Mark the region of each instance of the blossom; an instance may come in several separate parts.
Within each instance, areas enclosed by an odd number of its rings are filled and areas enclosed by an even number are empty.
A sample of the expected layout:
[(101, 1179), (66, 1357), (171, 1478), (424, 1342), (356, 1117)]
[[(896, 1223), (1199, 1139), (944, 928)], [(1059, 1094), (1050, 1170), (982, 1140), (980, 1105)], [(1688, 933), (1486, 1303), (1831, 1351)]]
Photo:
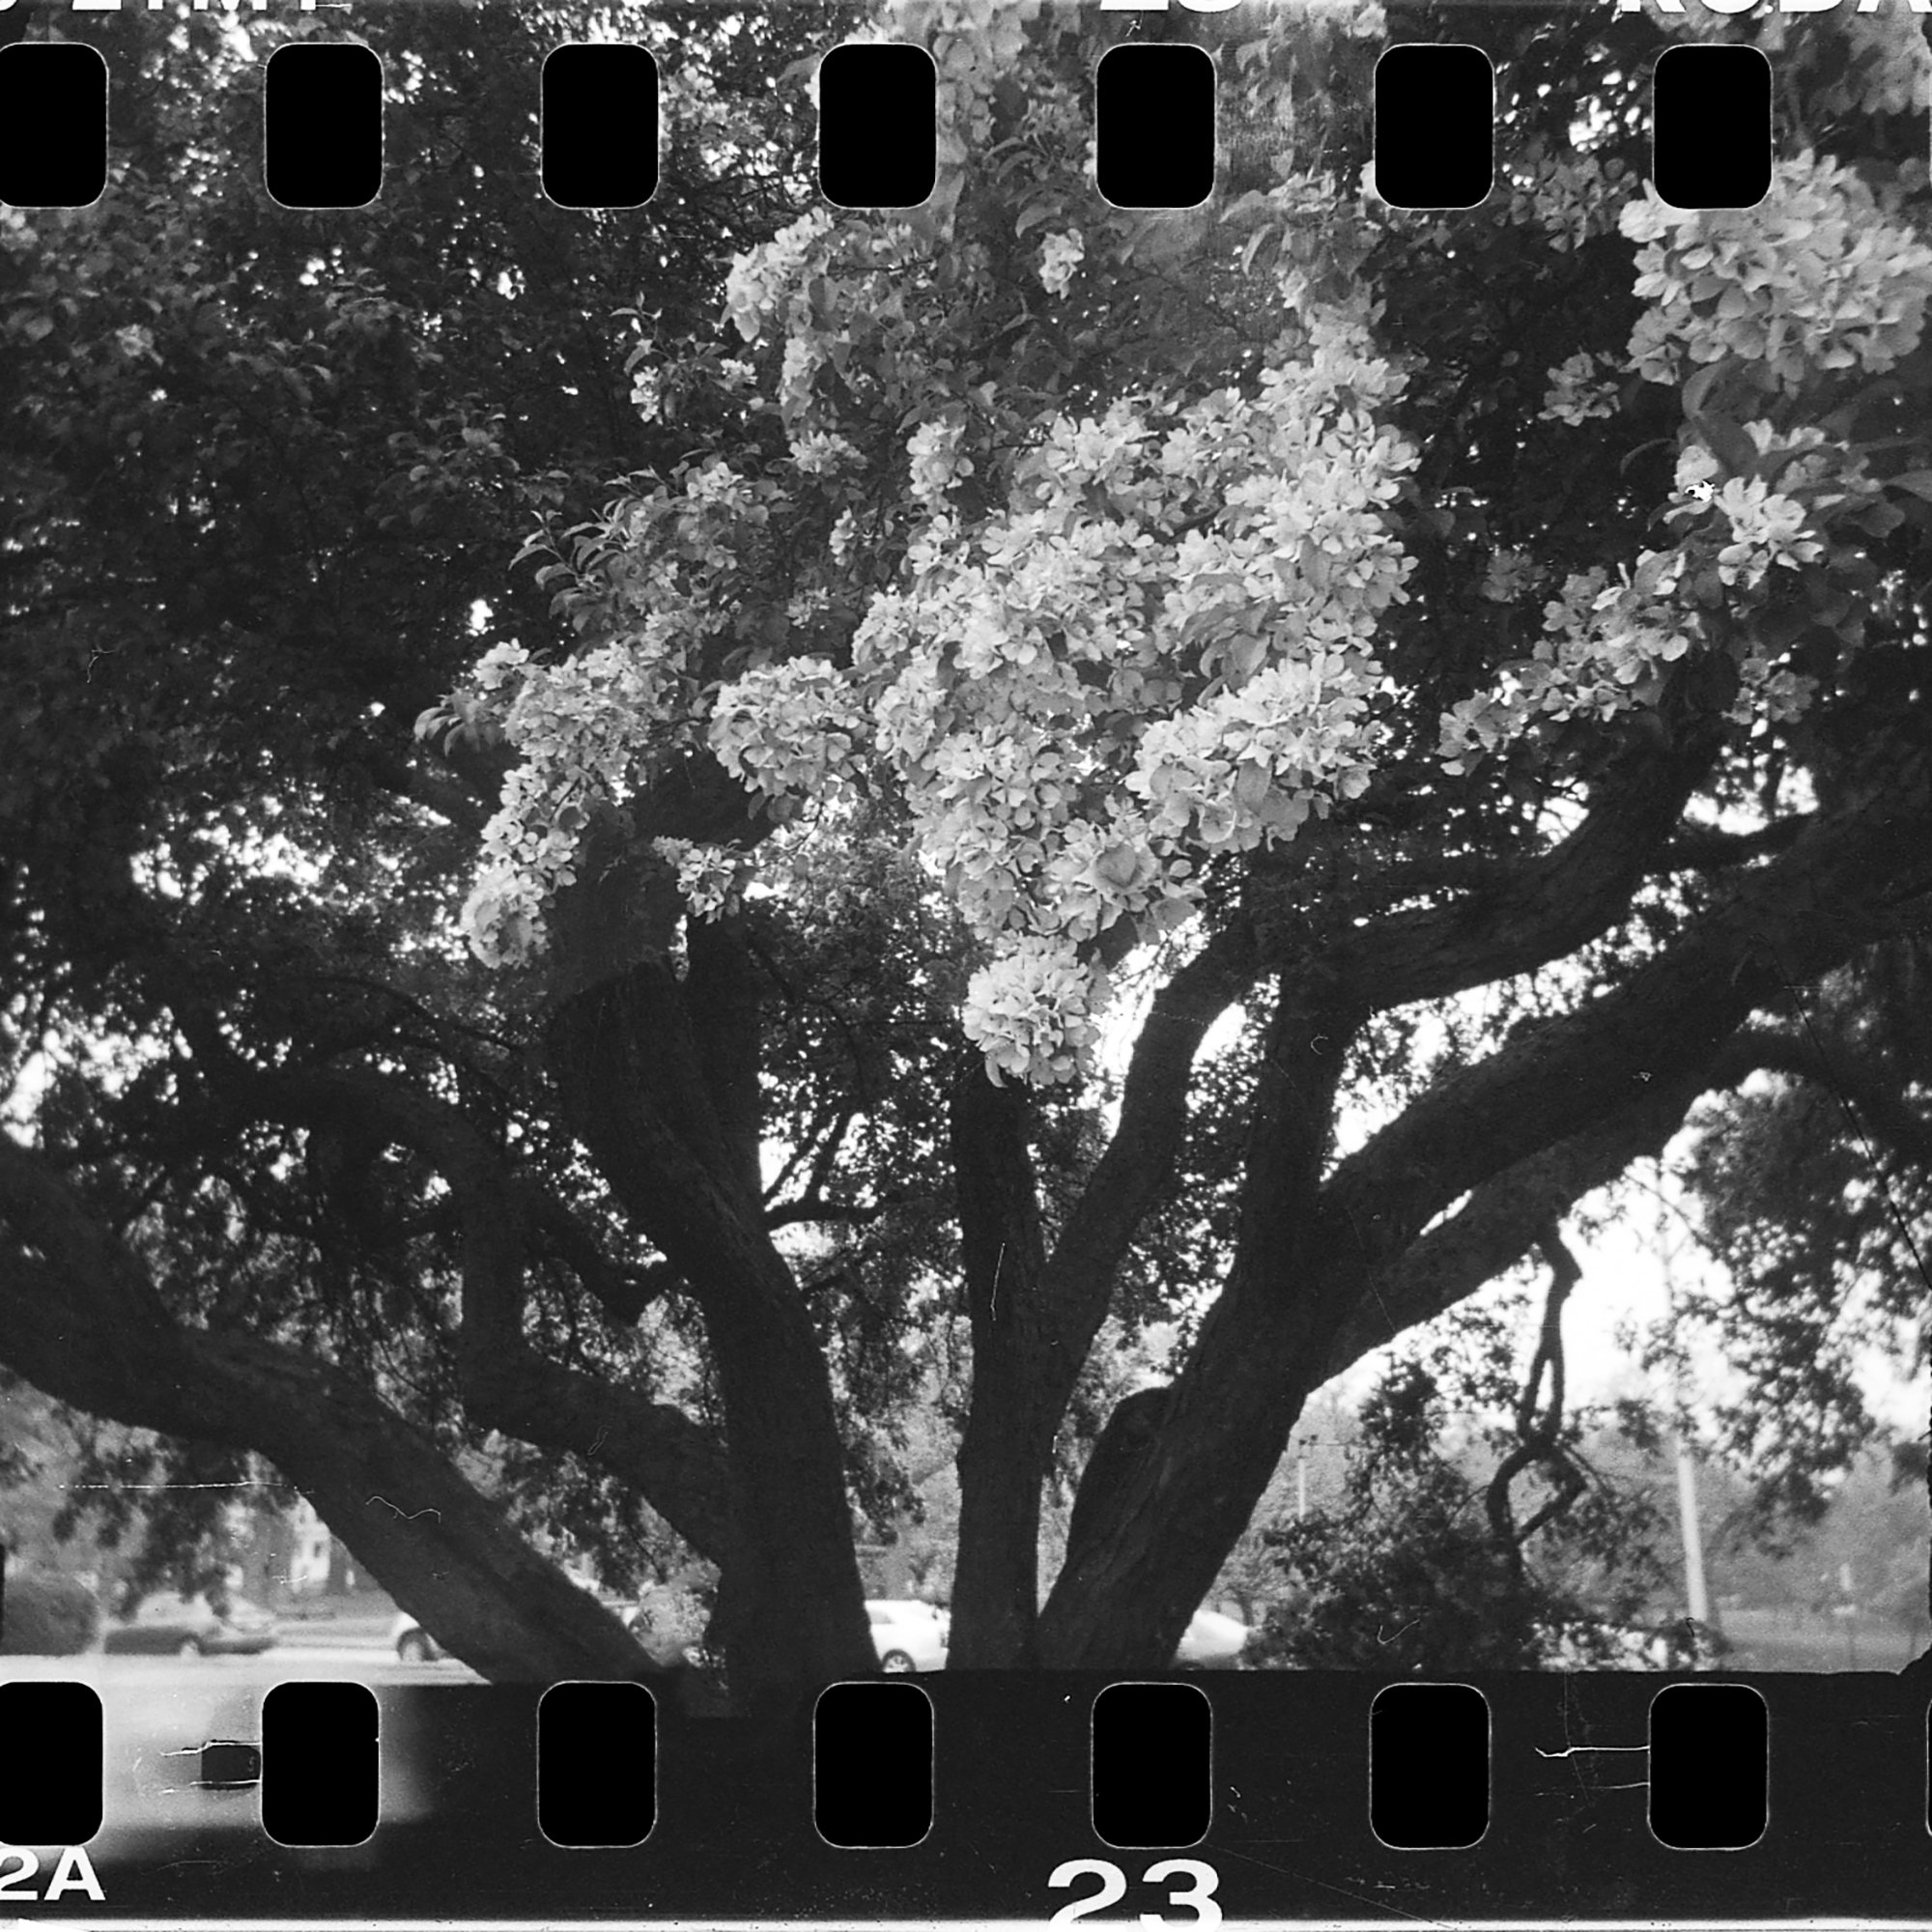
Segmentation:
[[(816, 556), (798, 539), (825, 500), (814, 480), (858, 460), (832, 423), (842, 390), (814, 379), (830, 349), (807, 277), (838, 278), (842, 302), (866, 273), (884, 313), (912, 272), (891, 233), (806, 220), (733, 265), (727, 301), (746, 339), (782, 329), (789, 458), (708, 455), (626, 497), (580, 533), (551, 572), (557, 609), (582, 641), (552, 662), (493, 653), (470, 693), (517, 753), (467, 920), (479, 953), (500, 964), (540, 945), (545, 907), (571, 876), (586, 810), (635, 794), (671, 758), (702, 747), (781, 826), (755, 849), (759, 879), (785, 891), (785, 857), (861, 794), (895, 801), (920, 866), (950, 893), (983, 960), (965, 998), (964, 1022), (999, 1077), (1071, 1080), (1086, 1066), (1110, 987), (1097, 954), (1175, 928), (1200, 902), (1206, 859), (1280, 843), (1366, 788), (1384, 743), (1375, 637), (1412, 569), (1394, 513), (1418, 451), (1382, 418), (1405, 378), (1378, 353), (1365, 303), (1310, 265), (1293, 315), (1260, 372), (1201, 394), (1143, 391), (1064, 406), (1030, 437), (978, 438), (1001, 410), (991, 384), (917, 406), (906, 433), (906, 504), (841, 503)], [(735, 904), (755, 860), (732, 846), (661, 845), (694, 918)], [(828, 625), (860, 548), (883, 536), (895, 568), (851, 630)], [(1064, 294), (1083, 255), (1078, 236), (1045, 238), (1042, 277)], [(845, 637), (838, 658), (787, 654), (837, 628)], [(785, 558), (782, 583), (760, 578), (774, 550)]]
[(769, 242), (752, 248), (734, 259), (727, 275), (724, 298), (725, 311), (741, 337), (748, 342), (755, 340), (775, 322), (790, 297), (801, 267), (834, 225), (830, 212), (817, 208), (779, 232)]
[(660, 837), (651, 842), (655, 853), (675, 868), (679, 894), (695, 917), (710, 921), (738, 909), (750, 872), (750, 856), (734, 848)]
[(1628, 188), (1620, 160), (1604, 161), (1594, 155), (1549, 155), (1540, 143), (1532, 143), (1524, 156), (1510, 169), (1508, 217), (1520, 226), (1543, 231), (1552, 248), (1566, 253), (1600, 236), (1615, 232), (1620, 190)]
[(1662, 668), (1687, 655), (1695, 640), (1694, 618), (1677, 601), (1687, 559), (1677, 552), (1644, 551), (1634, 569), (1616, 578), (1600, 568), (1571, 575), (1545, 607), (1543, 634), (1527, 658), (1506, 666), (1494, 688), (1453, 704), (1439, 720), (1440, 754), (1450, 774), (1467, 773), (1488, 754), (1538, 724), (1581, 717), (1611, 718), (1653, 701)]
[(1559, 420), (1576, 427), (1592, 418), (1614, 416), (1617, 401), (1617, 384), (1605, 378), (1604, 372), (1615, 366), (1609, 357), (1583, 352), (1572, 356), (1549, 372), (1548, 387), (1539, 420)]
[(963, 454), (964, 425), (952, 420), (935, 420), (919, 425), (908, 440), (907, 450), (911, 465), (910, 484), (914, 497), (929, 503), (944, 495), (959, 477), (973, 472), (975, 465)]
[(1630, 338), (1631, 361), (1651, 382), (1679, 382), (1690, 367), (1735, 355), (1763, 365), (1786, 391), (1796, 391), (1817, 375), (1857, 368), (1872, 374), (1888, 370), (1918, 347), (1932, 288), (1932, 249), (1885, 213), (1869, 185), (1834, 160), (1808, 154), (1775, 163), (1771, 191), (1752, 210), (1683, 211), (1662, 201), (1652, 184), (1621, 214), (1622, 231), (1638, 247), (1636, 293), (1650, 301)]
[(845, 789), (854, 748), (863, 726), (845, 679), (824, 659), (806, 657), (759, 667), (721, 689), (712, 701), (707, 735), (710, 747), (727, 772), (767, 798), (822, 798)]
[(813, 431), (792, 439), (791, 457), (800, 469), (809, 474), (829, 474), (843, 467), (856, 466), (861, 460), (860, 452), (849, 440), (841, 436), (821, 431)]
[(1042, 284), (1050, 295), (1058, 297), (1065, 293), (1085, 253), (1084, 243), (1079, 236), (1070, 232), (1048, 235), (1041, 243), (1038, 273)]
[(1065, 1083), (1084, 1068), (1099, 1032), (1093, 1016), (1105, 1003), (1109, 985), (1103, 969), (1083, 961), (1069, 941), (1042, 936), (1020, 937), (970, 978), (962, 1014), (965, 1032), (985, 1054), (989, 1072), (997, 1082), (1006, 1074), (1037, 1084)]
[(1762, 478), (1732, 477), (1716, 493), (1715, 508), (1730, 522), (1733, 540), (1719, 551), (1719, 573), (1725, 583), (1755, 584), (1773, 565), (1794, 567), (1821, 556), (1824, 547), (1817, 539), (1804, 534), (1808, 521), (1804, 505), (1787, 496), (1772, 491)]

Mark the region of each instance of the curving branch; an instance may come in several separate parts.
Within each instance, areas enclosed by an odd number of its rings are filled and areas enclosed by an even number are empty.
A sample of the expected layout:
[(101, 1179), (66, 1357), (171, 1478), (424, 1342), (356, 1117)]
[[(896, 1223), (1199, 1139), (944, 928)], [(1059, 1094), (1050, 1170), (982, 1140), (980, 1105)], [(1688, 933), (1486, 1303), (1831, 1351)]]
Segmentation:
[(1437, 1083), (1394, 1122), (1336, 1168), (1322, 1193), (1357, 1257), (1371, 1271), (1395, 1263), (1432, 1219), (1472, 1189), (1525, 1158), (1601, 1126), (1647, 1084), (1711, 1078), (1725, 1044), (1755, 1009), (1783, 1004), (1792, 985), (1810, 981), (1877, 939), (1923, 921), (1932, 905), (1932, 768), (1916, 757), (1892, 775), (1877, 774), (1860, 806), (1816, 823), (1780, 857), (1737, 878), (1727, 896), (1626, 980), (1561, 1017), (1522, 1031), (1490, 1057)]
[(260, 1453), (305, 1495), (361, 1563), (459, 1655), (492, 1680), (632, 1677), (655, 1667), (617, 1621), (531, 1548), (499, 1508), (467, 1482), (436, 1445), (355, 1378), (292, 1348), (235, 1333), (188, 1328), (173, 1319), (135, 1255), (100, 1226), (45, 1157), (0, 1137), (0, 1357), (38, 1388), (89, 1412), (178, 1436)]
[[(1566, 1392), (1561, 1321), (1562, 1305), (1581, 1278), (1581, 1268), (1554, 1221), (1540, 1233), (1538, 1241), (1551, 1271), (1537, 1346), (1526, 1374), (1516, 1415), (1519, 1441), (1494, 1471), (1484, 1494), (1492, 1538), (1520, 1581), (1523, 1573), (1523, 1548), (1538, 1531), (1566, 1511), (1586, 1489), (1586, 1481), (1560, 1438)], [(1553, 1496), (1520, 1527), (1515, 1520), (1510, 1492), (1518, 1474), (1540, 1463), (1553, 1483)], [(1539, 1415), (1538, 1402), (1547, 1371), (1550, 1393)]]
[(1222, 927), (1157, 993), (1134, 1047), (1122, 1095), (1118, 1125), (1065, 1223), (1043, 1267), (1041, 1285), (1061, 1350), (1077, 1373), (1103, 1318), (1118, 1270), (1179, 1157), (1187, 1127), (1187, 1100), (1195, 1056), (1211, 1026), (1249, 991), (1264, 968), (1254, 926), (1243, 917)]
[(1747, 833), (1728, 833), (1715, 827), (1686, 824), (1674, 834), (1661, 854), (1657, 871), (1725, 871), (1788, 850), (1814, 820), (1811, 813), (1792, 813)]
[(336, 1071), (247, 1075), (229, 1088), (234, 1104), (265, 1117), (314, 1127), (350, 1119), (357, 1128), (408, 1146), (443, 1176), (456, 1205), (461, 1236), (462, 1318), (456, 1361), (467, 1408), (474, 1421), (534, 1444), (575, 1453), (630, 1480), (685, 1540), (722, 1565), (736, 1553), (735, 1509), (724, 1449), (679, 1409), (548, 1360), (531, 1348), (524, 1335), (525, 1267), (534, 1233), (543, 1226), (554, 1236), (563, 1208), (551, 1200), (531, 1221), (532, 1187), (516, 1182), (482, 1133), (458, 1110), (375, 1071)]
[(1488, 882), (1446, 905), (1392, 914), (1339, 935), (1325, 961), (1370, 1013), (1447, 996), (1545, 966), (1599, 937), (1626, 915), (1634, 887), (1656, 867), (1687, 802), (1713, 763), (1717, 747), (1701, 734), (1683, 744), (1632, 751), (1599, 782), (1582, 822), (1546, 854), (1498, 867)]

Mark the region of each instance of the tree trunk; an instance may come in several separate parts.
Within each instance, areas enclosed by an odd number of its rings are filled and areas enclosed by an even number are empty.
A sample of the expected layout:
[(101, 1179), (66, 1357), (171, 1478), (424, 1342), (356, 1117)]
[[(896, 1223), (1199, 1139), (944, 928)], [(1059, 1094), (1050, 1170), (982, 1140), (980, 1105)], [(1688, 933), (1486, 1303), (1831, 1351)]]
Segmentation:
[(1020, 1090), (994, 1086), (977, 1056), (955, 1083), (951, 1111), (951, 1138), (973, 1350), (972, 1394), (959, 1455), (960, 1506), (950, 1662), (960, 1667), (1024, 1667), (1033, 1662), (1038, 1603), (1037, 1551), (1041, 1486), (1048, 1468), (1057, 1422), (1072, 1381), (1054, 1387), (1060, 1349), (1040, 1291), (1043, 1251), (1037, 1185), (1027, 1142), (1028, 1101)]
[(999, 1390), (982, 1402), (977, 1371), (973, 1410), (958, 1461), (961, 1496), (956, 1564), (952, 1597), (952, 1634), (949, 1662), (962, 1668), (1016, 1668), (1035, 1663), (1041, 1484), (1051, 1451), (1050, 1429), (1041, 1447), (1038, 1431), (1028, 1416), (1003, 1421), (1007, 1404)]
[(730, 1583), (740, 1607), (733, 1618), (728, 1668), (733, 1702), (753, 1711), (815, 1683), (875, 1673), (878, 1661), (869, 1636), (838, 1428), (825, 1364), (802, 1302), (758, 1321), (717, 1318), (708, 1323), (724, 1414), (727, 1448), (745, 1530), (746, 1558)]
[(1243, 1321), (1241, 1283), (1232, 1280), (1205, 1322), (1195, 1353), (1160, 1406), (1157, 1429), (1124, 1444), (1117, 1459), (1096, 1451), (1079, 1493), (1065, 1564), (1039, 1620), (1039, 1660), (1050, 1668), (1165, 1668), (1271, 1479), (1308, 1395), (1293, 1373), (1297, 1351), (1292, 1324)]
[(1360, 1013), (1316, 970), (1283, 978), (1249, 1119), (1238, 1233), (1228, 1279), (1180, 1375), (1168, 1389), (1130, 1399), (1097, 1447), (1076, 1505), (1065, 1564), (1040, 1619), (1040, 1659), (1052, 1667), (1164, 1668), (1270, 1480), (1346, 1307), (1319, 1206), (1321, 1170), (1331, 1142), (1333, 1094)]
[(1140, 1227), (1170, 1178), (1186, 1130), (1188, 1087), (1193, 1058), (1211, 1025), (1247, 990), (1257, 970), (1252, 931), (1239, 920), (1212, 936), (1154, 998), (1125, 1081), (1118, 1128), (1046, 1257), (1027, 1140), (1025, 1097), (1014, 1089), (993, 1087), (977, 1060), (954, 1088), (951, 1127), (974, 1357), (972, 1400), (959, 1460), (961, 1501), (952, 1660), (962, 1666), (1009, 1667), (1037, 1662), (1039, 1499), (1061, 1420), (1107, 1309), (1120, 1267)]
[(750, 1108), (714, 1105), (711, 1088), (724, 1055), (693, 1037), (691, 1011), (667, 964), (649, 959), (581, 985), (558, 1005), (548, 1031), (549, 1059), (568, 1121), (631, 1217), (676, 1269), (705, 1319), (721, 1401), (738, 1533), (731, 1592), (729, 1676), (734, 1704), (774, 1706), (806, 1685), (875, 1671), (828, 1366), (795, 1279), (765, 1232), (753, 1161), (738, 1147)]

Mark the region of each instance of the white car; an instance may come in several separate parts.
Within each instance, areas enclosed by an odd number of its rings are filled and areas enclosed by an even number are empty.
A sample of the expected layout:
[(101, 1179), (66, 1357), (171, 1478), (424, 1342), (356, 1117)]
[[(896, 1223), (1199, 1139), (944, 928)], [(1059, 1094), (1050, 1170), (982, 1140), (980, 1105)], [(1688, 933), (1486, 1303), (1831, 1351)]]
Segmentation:
[(932, 1605), (913, 1600), (867, 1600), (867, 1606), (873, 1641), (882, 1668), (891, 1675), (932, 1671), (945, 1668), (950, 1632), (950, 1614)]
[(446, 1654), (414, 1618), (406, 1613), (399, 1613), (390, 1629), (389, 1643), (395, 1650), (400, 1661), (412, 1664), (441, 1660)]
[(1236, 1668), (1237, 1660), (1251, 1634), (1249, 1627), (1222, 1613), (1202, 1609), (1195, 1613), (1182, 1636), (1174, 1661), (1176, 1667), (1198, 1668)]
[[(449, 1654), (423, 1628), (416, 1619), (406, 1612), (400, 1612), (390, 1627), (388, 1641), (402, 1662), (416, 1663), (441, 1661)], [(595, 1595), (606, 1608), (620, 1616), (628, 1629), (636, 1609), (629, 1603), (603, 1590), (595, 1581), (576, 1573), (566, 1572), (572, 1581), (588, 1594)]]

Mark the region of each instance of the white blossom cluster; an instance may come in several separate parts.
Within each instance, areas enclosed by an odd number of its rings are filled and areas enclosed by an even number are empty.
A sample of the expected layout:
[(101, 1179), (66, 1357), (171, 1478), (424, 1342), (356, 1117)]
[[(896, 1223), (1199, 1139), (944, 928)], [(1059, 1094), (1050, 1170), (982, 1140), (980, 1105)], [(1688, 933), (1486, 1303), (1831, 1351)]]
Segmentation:
[[(1676, 468), (1670, 520), (1682, 527), (1708, 524), (1714, 511), (1728, 527), (1716, 558), (1721, 582), (1754, 588), (1775, 565), (1796, 568), (1824, 554), (1825, 545), (1811, 530), (1812, 517), (1804, 502), (1760, 474), (1724, 476), (1719, 458), (1700, 442), (1682, 450)], [(1795, 489), (1802, 483), (1815, 483), (1823, 467), (1823, 435), (1813, 429), (1785, 448), (1818, 447), (1819, 457), (1799, 456), (1784, 466), (1781, 479)], [(1747, 426), (1760, 456), (1775, 446), (1776, 432), (1770, 422), (1759, 420)]]
[(921, 846), (993, 955), (973, 980), (966, 1023), (996, 1069), (1041, 1082), (1069, 1077), (1081, 1063), (1106, 987), (1086, 944), (1125, 920), (1134, 932), (1156, 932), (1188, 915), (1202, 859), (1291, 837), (1301, 822), (1365, 788), (1378, 742), (1368, 703), (1378, 683), (1372, 635), (1410, 568), (1384, 517), (1415, 454), (1371, 413), (1400, 384), (1355, 333), (1316, 321), (1295, 359), (1264, 371), (1257, 395), (1222, 390), (1182, 408), (1148, 396), (1118, 402), (1099, 417), (1057, 416), (1012, 471), (1006, 508), (970, 531), (941, 503), (910, 554), (906, 586), (876, 601), (855, 641), (856, 668), (873, 691), (874, 747), (895, 770), (919, 826)]
[(675, 869), (679, 895), (696, 917), (711, 920), (737, 909), (756, 865), (752, 855), (736, 848), (662, 837), (652, 841), (653, 850)]
[(1048, 235), (1041, 244), (1038, 270), (1040, 281), (1049, 294), (1058, 297), (1065, 293), (1084, 255), (1084, 244), (1079, 235), (1070, 232)]
[(1558, 252), (1572, 252), (1592, 239), (1616, 232), (1618, 213), (1631, 185), (1620, 160), (1605, 161), (1593, 155), (1551, 155), (1536, 143), (1510, 168), (1507, 181), (1506, 218), (1512, 226), (1541, 231)]
[[(972, 467), (960, 419), (921, 422), (907, 440), (913, 499), (921, 511), (897, 587), (875, 598), (854, 639), (852, 666), (758, 648), (749, 668), (713, 690), (692, 682), (696, 646), (743, 619), (730, 593), (739, 544), (770, 514), (775, 486), (712, 458), (622, 506), (585, 539), (558, 607), (600, 644), (554, 666), (496, 653), (479, 667), (469, 702), (490, 707), (520, 755), (465, 920), (478, 956), (503, 964), (539, 945), (547, 897), (566, 883), (586, 809), (641, 781), (654, 748), (702, 737), (728, 772), (777, 808), (788, 841), (860, 784), (892, 783), (911, 808), (923, 860), (948, 886), (990, 957), (971, 983), (965, 1020), (995, 1072), (1038, 1081), (1070, 1079), (1085, 1063), (1108, 988), (1095, 942), (1155, 935), (1189, 916), (1204, 860), (1278, 840), (1365, 787), (1378, 751), (1374, 632), (1410, 569), (1386, 516), (1416, 453), (1376, 416), (1402, 385), (1353, 317), (1312, 303), (1255, 391), (1126, 398), (1097, 416), (1057, 415), (1004, 473), (1002, 507), (968, 526), (948, 492)], [(746, 884), (746, 856), (711, 846), (660, 846), (695, 914), (727, 908)], [(786, 299), (769, 259), (735, 279), (747, 314)], [(847, 443), (796, 430), (796, 469), (807, 474), (843, 460)]]
[(958, 420), (937, 419), (919, 425), (907, 441), (910, 491), (917, 501), (928, 506), (936, 504), (960, 478), (974, 471), (974, 461), (964, 454), (964, 427)]
[(1610, 373), (1616, 366), (1610, 357), (1580, 351), (1550, 371), (1539, 420), (1557, 420), (1576, 427), (1593, 418), (1614, 416), (1617, 408), (1618, 384)]
[[(762, 530), (779, 487), (712, 457), (686, 467), (672, 482), (612, 506), (602, 523), (577, 533), (573, 562), (547, 566), (544, 580), (564, 582), (553, 605), (581, 634), (599, 640), (575, 654), (539, 663), (515, 644), (498, 645), (478, 662), (464, 691), (431, 718), (498, 734), (518, 753), (497, 810), (484, 830), (478, 880), (464, 909), (463, 925), (474, 953), (493, 966), (519, 963), (543, 943), (545, 911), (554, 891), (573, 882), (571, 863), (588, 808), (626, 795), (660, 758), (701, 741), (706, 713), (690, 668), (701, 646), (721, 635), (754, 635), (757, 618), (725, 589), (740, 569), (740, 548)], [(773, 778), (789, 769), (783, 751), (751, 731), (743, 751)], [(737, 726), (758, 713), (754, 674), (747, 673)]]
[(725, 770), (766, 799), (810, 798), (825, 800), (849, 791), (853, 753), (867, 726), (849, 681), (823, 658), (802, 657), (755, 667), (718, 692), (710, 707), (707, 741)]
[(861, 452), (848, 439), (835, 433), (815, 430), (793, 436), (790, 445), (791, 458), (800, 470), (809, 475), (829, 475), (839, 470), (858, 467), (863, 461)]
[(726, 314), (746, 342), (755, 340), (782, 311), (794, 292), (802, 266), (834, 224), (829, 211), (818, 207), (779, 232), (769, 242), (753, 247), (735, 259), (726, 278), (724, 304)]
[(1887, 13), (1873, 13), (1861, 7), (1841, 10), (1833, 16), (1832, 29), (1841, 46), (1842, 72), (1836, 78), (1816, 89), (1810, 101), (1814, 112), (1858, 117), (1884, 114), (1922, 113), (1932, 93), (1932, 44), (1928, 44), (1920, 20), (1903, 0), (1894, 0)]
[(1651, 382), (1681, 382), (1689, 365), (1712, 363), (1733, 355), (1761, 364), (1791, 393), (1822, 372), (1888, 370), (1918, 346), (1932, 287), (1932, 249), (1885, 212), (1864, 181), (1831, 158), (1808, 154), (1775, 163), (1772, 189), (1757, 207), (1743, 211), (1685, 211), (1663, 203), (1651, 184), (1621, 214), (1622, 233), (1638, 243), (1636, 293), (1649, 300), (1629, 344), (1632, 362)]
[(1861, 120), (1872, 115), (1923, 112), (1932, 76), (1932, 50), (1924, 38), (1920, 0), (1846, 0), (1818, 14), (1753, 8), (1739, 12), (1693, 5), (1677, 14), (1662, 14), (1656, 0), (1647, 0), (1647, 9), (1658, 25), (1681, 38), (1754, 44), (1770, 57), (1780, 74), (1804, 88), (1807, 116), (1815, 127), (1819, 116)]
[(1079, 1072), (1099, 1038), (1098, 1016), (1110, 991), (1105, 972), (1082, 960), (1072, 941), (1062, 935), (1018, 934), (1004, 950), (997, 966), (973, 976), (961, 1013), (967, 1035), (980, 1045), (995, 1079), (1007, 1075), (1042, 1084), (1071, 1079)]
[(573, 861), (590, 805), (621, 794), (639, 766), (640, 752), (637, 721), (662, 715), (673, 670), (668, 651), (653, 650), (640, 639), (605, 645), (559, 663), (538, 667), (516, 644), (498, 645), (478, 664), (472, 682), (499, 704), (503, 735), (523, 753), (506, 780), (499, 808), (484, 831), (479, 877), (464, 908), (461, 922), (475, 954), (488, 965), (517, 964), (541, 942), (546, 905), (556, 889), (574, 882)]
[(1582, 717), (1611, 718), (1653, 698), (1662, 667), (1684, 656), (1693, 643), (1693, 618), (1676, 598), (1687, 561), (1681, 553), (1644, 551), (1634, 569), (1614, 578), (1602, 567), (1569, 575), (1559, 595), (1546, 605), (1544, 630), (1530, 656), (1508, 667), (1494, 689), (1458, 702), (1442, 718), (1440, 748), (1448, 773), (1463, 774), (1537, 724)]

